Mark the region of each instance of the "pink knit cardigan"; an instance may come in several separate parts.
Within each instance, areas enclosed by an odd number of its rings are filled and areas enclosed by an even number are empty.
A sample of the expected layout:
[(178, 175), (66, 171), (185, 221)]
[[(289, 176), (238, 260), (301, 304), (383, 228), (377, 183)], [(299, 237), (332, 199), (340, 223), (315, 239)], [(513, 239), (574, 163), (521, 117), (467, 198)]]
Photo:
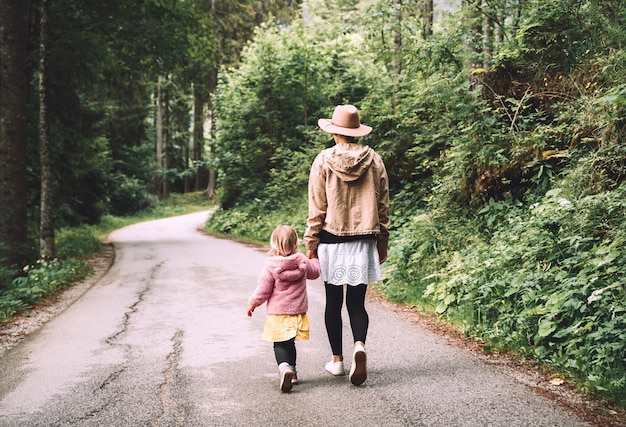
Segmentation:
[(320, 275), (320, 266), (318, 258), (310, 259), (300, 252), (287, 256), (271, 256), (267, 259), (259, 277), (257, 286), (249, 300), (249, 304), (255, 308), (267, 302), (266, 314), (305, 314), (308, 309), (308, 302), (306, 284), (307, 279), (317, 279)]

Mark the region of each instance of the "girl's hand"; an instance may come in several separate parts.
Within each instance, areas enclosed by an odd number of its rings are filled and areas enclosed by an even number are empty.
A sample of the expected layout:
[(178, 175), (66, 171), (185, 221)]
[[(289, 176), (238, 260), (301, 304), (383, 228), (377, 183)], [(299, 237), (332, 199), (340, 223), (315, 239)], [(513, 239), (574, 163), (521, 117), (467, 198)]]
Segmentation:
[(250, 317), (251, 317), (253, 312), (255, 309), (255, 307), (251, 306), (249, 306), (247, 310), (247, 316)]

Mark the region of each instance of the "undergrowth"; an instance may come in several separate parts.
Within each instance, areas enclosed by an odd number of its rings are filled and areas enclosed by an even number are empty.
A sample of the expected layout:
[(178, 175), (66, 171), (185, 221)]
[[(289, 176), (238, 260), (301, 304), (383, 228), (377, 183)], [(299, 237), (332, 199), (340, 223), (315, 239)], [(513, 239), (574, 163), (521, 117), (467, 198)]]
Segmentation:
[[(389, 297), (434, 311), (487, 344), (487, 350), (512, 352), (545, 363), (573, 380), (582, 390), (626, 407), (626, 254), (623, 249), (626, 238), (626, 184), (612, 191), (583, 195), (568, 193), (566, 179), (562, 188), (557, 185), (537, 202), (522, 206), (511, 201), (491, 201), (491, 208), (481, 210), (481, 215), (460, 225), (457, 218), (437, 218), (434, 213), (417, 215), (397, 233), (402, 237), (394, 238), (384, 290)], [(497, 204), (500, 217), (487, 232), (472, 232), (472, 223), (483, 223), (495, 208)], [(467, 238), (466, 243), (450, 245), (450, 235)]]
[(306, 229), (307, 209), (307, 198), (295, 198), (290, 200), (283, 200), (282, 205), (279, 209), (274, 208), (270, 209), (255, 201), (243, 206), (227, 210), (217, 209), (206, 224), (205, 230), (209, 233), (217, 235), (225, 235), (243, 241), (261, 244), (268, 244), (272, 232), (278, 224), (290, 225), (295, 228), (301, 240)]

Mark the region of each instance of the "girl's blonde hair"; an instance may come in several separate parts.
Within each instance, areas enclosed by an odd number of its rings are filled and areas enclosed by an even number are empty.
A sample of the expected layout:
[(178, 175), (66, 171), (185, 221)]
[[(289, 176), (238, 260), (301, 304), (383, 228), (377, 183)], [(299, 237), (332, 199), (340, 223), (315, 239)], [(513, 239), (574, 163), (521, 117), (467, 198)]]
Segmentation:
[(286, 225), (278, 225), (271, 234), (270, 243), (271, 248), (270, 253), (276, 256), (288, 256), (295, 253), (298, 248), (298, 236), (296, 231), (293, 227)]

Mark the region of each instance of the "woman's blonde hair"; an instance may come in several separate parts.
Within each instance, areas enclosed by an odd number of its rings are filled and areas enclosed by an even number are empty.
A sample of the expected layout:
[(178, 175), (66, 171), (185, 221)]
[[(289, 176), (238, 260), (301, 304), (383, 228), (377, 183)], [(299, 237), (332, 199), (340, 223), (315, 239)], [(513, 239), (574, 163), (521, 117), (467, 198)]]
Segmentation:
[(287, 256), (296, 252), (298, 248), (298, 236), (296, 231), (293, 227), (286, 225), (278, 225), (271, 234), (270, 243), (271, 248), (270, 253), (276, 256)]

